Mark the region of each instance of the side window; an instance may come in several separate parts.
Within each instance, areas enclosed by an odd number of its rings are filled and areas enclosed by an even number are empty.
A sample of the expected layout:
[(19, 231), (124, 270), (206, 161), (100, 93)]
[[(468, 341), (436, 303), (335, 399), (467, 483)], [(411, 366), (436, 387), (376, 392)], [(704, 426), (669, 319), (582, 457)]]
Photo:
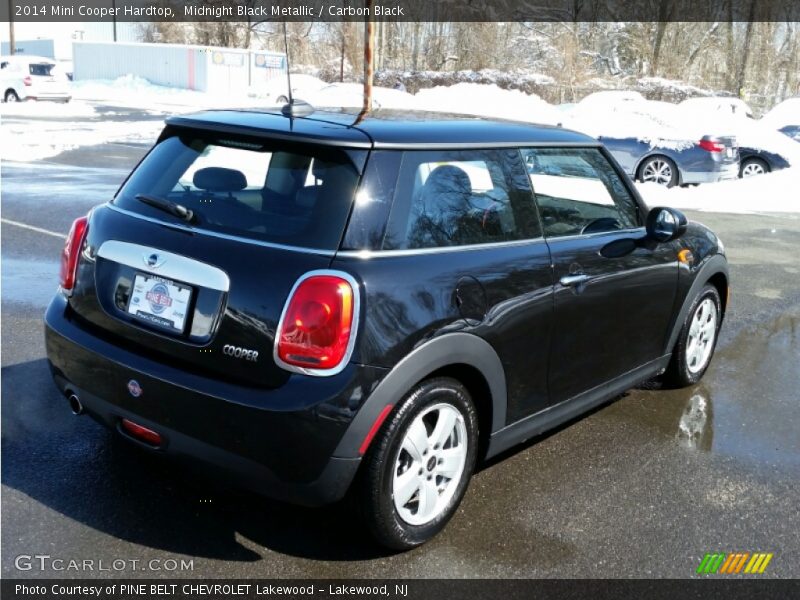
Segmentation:
[(569, 236), (635, 228), (641, 224), (638, 207), (624, 183), (598, 148), (538, 148), (521, 150), (540, 211), (544, 232), (547, 237)]
[(383, 249), (404, 249), (429, 248), (492, 243), (540, 237), (541, 233), (536, 215), (535, 207), (518, 150), (514, 149), (464, 151), (409, 151), (404, 153), (397, 184), (397, 190), (383, 244)]

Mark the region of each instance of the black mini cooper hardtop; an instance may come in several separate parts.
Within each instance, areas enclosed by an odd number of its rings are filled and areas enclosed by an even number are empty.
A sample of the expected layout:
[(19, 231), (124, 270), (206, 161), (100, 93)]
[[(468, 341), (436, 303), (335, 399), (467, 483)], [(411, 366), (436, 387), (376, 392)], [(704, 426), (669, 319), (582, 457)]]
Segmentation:
[(376, 539), (393, 548), (409, 548), (432, 538), (454, 514), (478, 460), (493, 456), (658, 375), (679, 386), (696, 383), (709, 365), (727, 302), (728, 272), (722, 243), (711, 231), (669, 208), (648, 209), (625, 174), (597, 140), (560, 128), (435, 114), (378, 112), (360, 117), (345, 111), (315, 112), (300, 118), (267, 111), (212, 111), (169, 119), (158, 141), (109, 202), (74, 222), (62, 255), (61, 286), (45, 313), (47, 352), (55, 382), (76, 414), (86, 413), (143, 448), (218, 470), (269, 496), (311, 506), (333, 502), (351, 493)]

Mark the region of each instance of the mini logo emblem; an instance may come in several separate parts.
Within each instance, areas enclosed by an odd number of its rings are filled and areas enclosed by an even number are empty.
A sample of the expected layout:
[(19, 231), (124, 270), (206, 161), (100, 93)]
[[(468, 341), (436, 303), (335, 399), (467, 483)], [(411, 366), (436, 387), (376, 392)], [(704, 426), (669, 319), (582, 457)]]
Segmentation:
[(157, 253), (152, 253), (148, 254), (146, 252), (143, 256), (144, 261), (147, 266), (156, 269), (163, 265), (166, 259), (161, 256)]
[(172, 305), (172, 299), (169, 295), (169, 289), (164, 283), (158, 282), (146, 294), (146, 298), (150, 305), (151, 310), (156, 314), (159, 314)]
[(138, 382), (132, 379), (127, 383), (127, 388), (131, 396), (138, 398), (142, 393), (142, 389)]

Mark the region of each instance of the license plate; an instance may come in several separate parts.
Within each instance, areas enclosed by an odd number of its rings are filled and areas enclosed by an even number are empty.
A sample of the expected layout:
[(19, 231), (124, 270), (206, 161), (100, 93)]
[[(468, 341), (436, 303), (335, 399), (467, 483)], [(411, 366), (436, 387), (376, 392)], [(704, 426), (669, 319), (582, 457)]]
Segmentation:
[(726, 154), (728, 158), (732, 158), (734, 156), (734, 152), (733, 148), (727, 148), (726, 153)]
[(174, 332), (183, 332), (192, 291), (189, 286), (156, 276), (145, 274), (136, 274), (127, 312), (139, 319)]

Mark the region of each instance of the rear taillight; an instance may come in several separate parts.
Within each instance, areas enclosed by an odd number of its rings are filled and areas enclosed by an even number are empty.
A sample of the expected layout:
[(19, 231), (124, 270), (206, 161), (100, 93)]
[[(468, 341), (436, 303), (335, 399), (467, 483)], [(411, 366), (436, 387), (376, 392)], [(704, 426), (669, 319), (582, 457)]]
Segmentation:
[(699, 143), (700, 148), (710, 152), (723, 152), (725, 149), (725, 145), (715, 140), (702, 139)]
[(342, 272), (311, 272), (298, 281), (288, 299), (276, 335), (274, 358), (278, 364), (290, 370), (313, 375), (331, 375), (343, 370), (352, 350), (358, 318), (358, 291), (356, 282)]
[(32, 80), (30, 76), (27, 76), (23, 78), (23, 82), (25, 86), (31, 86), (32, 84)]
[(127, 419), (122, 418), (120, 423), (121, 427), (126, 433), (135, 438), (152, 446), (157, 448), (161, 446), (163, 442), (162, 436), (156, 432), (152, 430)]
[(73, 289), (75, 283), (78, 261), (88, 230), (88, 217), (80, 217), (74, 221), (67, 237), (61, 257), (60, 278), (60, 284), (63, 289), (68, 291)]

